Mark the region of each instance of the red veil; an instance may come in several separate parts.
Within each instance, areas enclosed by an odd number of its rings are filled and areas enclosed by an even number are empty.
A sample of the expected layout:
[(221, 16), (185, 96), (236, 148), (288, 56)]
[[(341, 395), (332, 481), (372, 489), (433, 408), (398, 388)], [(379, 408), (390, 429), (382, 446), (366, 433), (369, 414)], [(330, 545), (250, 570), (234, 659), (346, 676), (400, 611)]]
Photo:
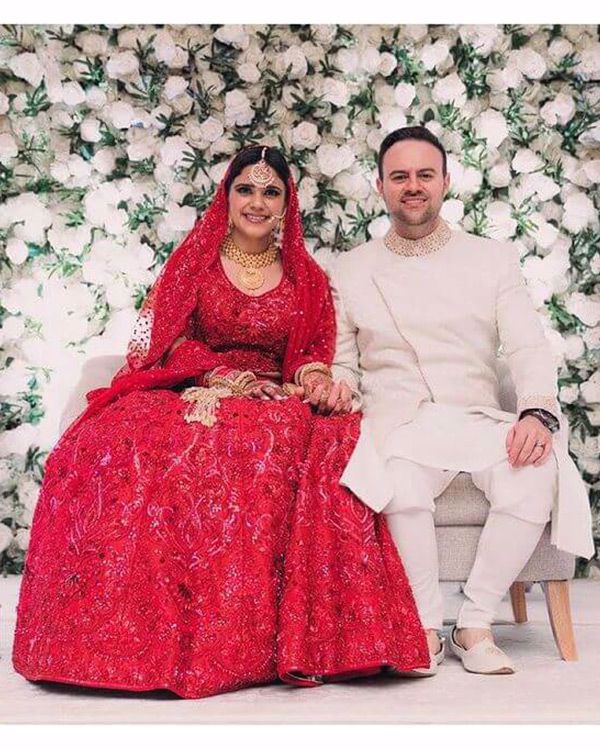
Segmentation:
[[(126, 364), (113, 379), (110, 387), (94, 390), (87, 394), (89, 406), (79, 419), (89, 416), (117, 398), (133, 391), (174, 385), (186, 379), (196, 377), (211, 369), (226, 363), (223, 356), (202, 342), (195, 340), (184, 341), (165, 362), (164, 357), (177, 338), (185, 331), (188, 320), (197, 303), (205, 269), (219, 259), (219, 250), (228, 230), (228, 202), (225, 185), (230, 167), (226, 173), (209, 208), (168, 260), (156, 280), (141, 309), (129, 344)], [(282, 242), (282, 260), (285, 274), (294, 282), (297, 301), (294, 320), (283, 362), (283, 382), (291, 382), (298, 367), (312, 360), (311, 349), (318, 344), (319, 360), (331, 365), (335, 342), (318, 341), (320, 320), (333, 306), (326, 275), (308, 253), (305, 247), (296, 187), (291, 175), (287, 183), (287, 204)]]

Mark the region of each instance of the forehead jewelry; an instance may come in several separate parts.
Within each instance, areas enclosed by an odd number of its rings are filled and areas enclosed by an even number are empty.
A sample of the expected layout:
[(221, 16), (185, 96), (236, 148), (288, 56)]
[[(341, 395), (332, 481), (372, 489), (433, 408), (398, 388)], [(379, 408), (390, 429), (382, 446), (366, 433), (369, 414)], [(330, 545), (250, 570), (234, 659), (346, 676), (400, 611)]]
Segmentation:
[(254, 164), (250, 171), (249, 176), (250, 181), (256, 186), (261, 188), (265, 188), (274, 181), (275, 175), (272, 169), (266, 161), (265, 158), (267, 147), (263, 147), (260, 161)]

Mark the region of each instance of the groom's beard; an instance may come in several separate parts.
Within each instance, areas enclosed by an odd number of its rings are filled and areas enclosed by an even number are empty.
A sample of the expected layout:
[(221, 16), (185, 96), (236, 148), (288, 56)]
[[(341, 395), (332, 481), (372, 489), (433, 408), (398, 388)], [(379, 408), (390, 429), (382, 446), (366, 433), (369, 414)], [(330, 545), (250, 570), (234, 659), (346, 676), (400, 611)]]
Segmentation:
[(404, 208), (401, 204), (395, 206), (392, 215), (400, 224), (405, 224), (409, 226), (417, 226), (430, 223), (438, 217), (439, 213), (439, 209), (431, 203), (429, 198), (422, 208), (417, 210)]

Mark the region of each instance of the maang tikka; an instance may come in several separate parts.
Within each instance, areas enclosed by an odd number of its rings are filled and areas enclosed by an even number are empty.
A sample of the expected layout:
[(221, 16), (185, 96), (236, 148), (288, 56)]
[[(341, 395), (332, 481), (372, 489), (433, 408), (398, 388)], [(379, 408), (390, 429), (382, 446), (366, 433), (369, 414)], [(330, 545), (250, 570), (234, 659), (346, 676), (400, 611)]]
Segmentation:
[[(260, 160), (254, 164), (249, 173), (249, 179), (255, 186), (264, 189), (270, 184), (274, 182), (276, 178), (275, 172), (267, 162), (265, 158), (267, 147), (263, 147)], [(283, 235), (285, 211), (282, 215), (273, 214), (273, 220), (279, 221), (273, 232), (273, 242), (281, 251)]]
[(271, 183), (274, 181), (275, 177), (274, 171), (266, 161), (265, 156), (268, 147), (263, 147), (260, 161), (254, 164), (249, 173), (249, 180), (256, 186), (264, 189)]

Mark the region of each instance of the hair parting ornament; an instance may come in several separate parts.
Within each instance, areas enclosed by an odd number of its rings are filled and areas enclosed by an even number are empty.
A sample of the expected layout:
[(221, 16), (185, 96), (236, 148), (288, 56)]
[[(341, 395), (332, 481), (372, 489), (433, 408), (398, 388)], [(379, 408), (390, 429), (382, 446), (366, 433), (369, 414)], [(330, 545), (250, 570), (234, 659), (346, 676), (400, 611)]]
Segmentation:
[(249, 179), (256, 187), (265, 188), (275, 180), (275, 173), (265, 159), (265, 155), (267, 151), (267, 146), (262, 149), (261, 159), (253, 165), (249, 173)]

